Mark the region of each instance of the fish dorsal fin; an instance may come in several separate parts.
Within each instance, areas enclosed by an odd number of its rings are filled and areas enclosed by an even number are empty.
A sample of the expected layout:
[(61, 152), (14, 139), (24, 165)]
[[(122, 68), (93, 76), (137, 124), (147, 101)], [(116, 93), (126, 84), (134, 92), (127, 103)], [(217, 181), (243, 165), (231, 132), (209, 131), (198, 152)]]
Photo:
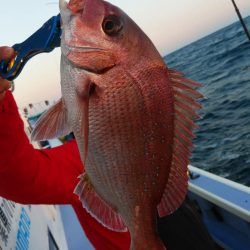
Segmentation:
[(81, 201), (84, 208), (98, 221), (103, 225), (108, 228), (114, 231), (120, 232), (124, 232), (128, 230), (124, 223), (120, 215), (97, 194), (93, 186), (90, 181), (89, 176), (85, 173), (80, 176), (80, 180), (74, 191), (74, 193), (78, 195), (80, 200)]
[(173, 88), (174, 100), (174, 133), (173, 148), (172, 163), (167, 184), (164, 191), (160, 204), (158, 206), (158, 213), (160, 217), (165, 216), (173, 212), (181, 205), (185, 198), (187, 190), (188, 180), (188, 165), (192, 147), (192, 139), (195, 137), (192, 131), (193, 129), (198, 127), (193, 121), (199, 117), (196, 111), (202, 107), (196, 100), (203, 97), (201, 94), (195, 90), (197, 87), (201, 87), (202, 85), (191, 80), (185, 78), (183, 74), (174, 70), (169, 70), (169, 77)]
[(31, 139), (34, 141), (39, 141), (56, 138), (62, 136), (69, 134), (71, 131), (71, 129), (68, 123), (67, 114), (67, 112), (64, 106), (62, 99), (60, 99), (57, 103), (50, 108), (40, 117), (36, 123), (34, 128), (31, 134)]

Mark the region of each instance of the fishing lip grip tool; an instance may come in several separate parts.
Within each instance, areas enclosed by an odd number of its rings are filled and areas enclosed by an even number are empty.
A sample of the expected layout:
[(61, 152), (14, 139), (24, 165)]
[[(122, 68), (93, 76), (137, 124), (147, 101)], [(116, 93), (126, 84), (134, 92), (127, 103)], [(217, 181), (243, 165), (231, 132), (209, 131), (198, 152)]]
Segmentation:
[(39, 29), (27, 39), (23, 43), (17, 44), (11, 47), (15, 50), (15, 57), (8, 62), (4, 61), (5, 60), (0, 61), (0, 76), (4, 79), (8, 79), (6, 80), (13, 81), (20, 74), (24, 66), (27, 62), (30, 59), (34, 56), (40, 53), (47, 52), (51, 52), (55, 47), (60, 47), (61, 35), (60, 14), (51, 18)]

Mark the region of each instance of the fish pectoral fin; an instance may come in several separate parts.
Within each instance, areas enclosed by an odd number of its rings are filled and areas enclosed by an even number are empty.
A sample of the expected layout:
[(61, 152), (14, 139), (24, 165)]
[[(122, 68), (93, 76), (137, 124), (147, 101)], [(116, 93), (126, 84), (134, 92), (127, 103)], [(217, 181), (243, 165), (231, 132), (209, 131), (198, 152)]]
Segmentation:
[(183, 73), (173, 70), (169, 70), (169, 76), (173, 87), (174, 97), (174, 136), (173, 147), (172, 162), (168, 179), (160, 204), (158, 206), (158, 213), (160, 217), (165, 216), (175, 211), (181, 205), (185, 198), (187, 190), (188, 180), (188, 165), (192, 147), (192, 140), (195, 136), (192, 132), (193, 129), (198, 127), (193, 121), (198, 118), (197, 110), (201, 108), (200, 104), (196, 100), (203, 97), (199, 92), (195, 90), (197, 87), (201, 87), (202, 85), (184, 77)]
[(64, 106), (62, 99), (60, 99), (55, 105), (50, 108), (40, 117), (36, 123), (34, 128), (31, 134), (31, 140), (35, 141), (39, 141), (56, 138), (62, 136), (64, 136), (68, 134), (72, 131), (68, 123), (67, 114), (67, 112)]
[(99, 222), (106, 227), (114, 231), (121, 232), (127, 231), (127, 229), (121, 217), (118, 213), (97, 194), (87, 174), (85, 173), (79, 177), (80, 180), (76, 187), (74, 191), (74, 193), (78, 195), (80, 200), (81, 201), (84, 208)]

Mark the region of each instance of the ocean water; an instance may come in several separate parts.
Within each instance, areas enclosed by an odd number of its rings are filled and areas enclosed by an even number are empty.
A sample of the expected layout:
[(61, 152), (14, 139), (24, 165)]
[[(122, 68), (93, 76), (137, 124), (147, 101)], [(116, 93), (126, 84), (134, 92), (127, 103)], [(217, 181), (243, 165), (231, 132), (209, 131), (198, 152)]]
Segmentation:
[[(164, 57), (166, 62), (170, 68), (174, 68), (183, 72), (187, 77), (204, 84), (200, 91), (205, 97), (201, 102), (203, 107), (200, 113), (201, 117), (196, 123), (201, 127), (195, 131), (197, 138), (194, 139), (194, 148), (191, 160), (192, 165), (203, 169), (243, 184), (250, 186), (250, 43), (247, 38), (240, 23), (236, 22), (231, 25), (216, 32)], [(250, 16), (244, 19), (250, 32)]]

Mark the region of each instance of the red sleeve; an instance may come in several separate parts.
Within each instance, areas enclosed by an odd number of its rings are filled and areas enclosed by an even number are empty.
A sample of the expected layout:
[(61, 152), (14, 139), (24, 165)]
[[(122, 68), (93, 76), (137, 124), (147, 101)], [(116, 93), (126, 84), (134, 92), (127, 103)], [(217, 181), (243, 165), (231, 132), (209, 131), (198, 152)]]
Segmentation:
[(130, 237), (128, 232), (124, 233), (119, 233), (111, 231), (104, 227), (99, 223), (85, 210), (77, 197), (73, 195), (73, 191), (78, 181), (77, 177), (83, 170), (77, 146), (75, 141), (73, 141), (53, 149), (39, 150), (34, 149), (30, 143), (24, 131), (24, 125), (18, 113), (17, 106), (11, 93), (7, 92), (3, 102), (0, 105), (0, 196), (24, 204), (72, 204), (76, 212), (81, 224), (90, 240), (97, 249), (129, 249)]
[(52, 149), (42, 150), (36, 150), (30, 143), (24, 131), (24, 127), (23, 122), (19, 116), (17, 106), (11, 93), (7, 92), (3, 102), (0, 105), (0, 181), (0, 196), (20, 203), (29, 204), (67, 204), (72, 203), (73, 196), (72, 193), (77, 182), (77, 177), (83, 170), (77, 146), (75, 141), (66, 144)]

